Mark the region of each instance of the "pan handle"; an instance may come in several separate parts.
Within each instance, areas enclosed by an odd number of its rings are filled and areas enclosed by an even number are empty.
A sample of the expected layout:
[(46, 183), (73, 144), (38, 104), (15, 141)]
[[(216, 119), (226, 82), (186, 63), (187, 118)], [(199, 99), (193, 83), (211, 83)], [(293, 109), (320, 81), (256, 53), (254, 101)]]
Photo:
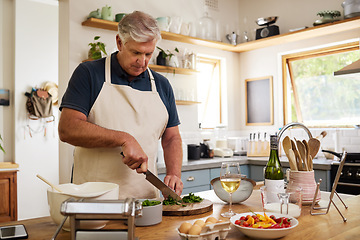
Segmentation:
[(322, 150), (322, 152), (325, 152), (330, 153), (338, 157), (339, 158), (341, 158), (342, 154), (341, 153), (337, 153), (329, 150)]

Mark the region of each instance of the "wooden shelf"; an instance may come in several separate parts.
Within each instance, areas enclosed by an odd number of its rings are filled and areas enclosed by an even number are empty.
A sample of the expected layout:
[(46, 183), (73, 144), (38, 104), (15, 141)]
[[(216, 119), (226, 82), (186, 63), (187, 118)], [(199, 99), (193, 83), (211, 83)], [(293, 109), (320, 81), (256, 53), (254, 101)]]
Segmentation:
[(200, 102), (192, 101), (177, 100), (176, 99), (176, 104), (179, 105), (187, 105), (200, 104)]
[(172, 73), (176, 74), (180, 74), (191, 75), (197, 73), (197, 71), (192, 69), (178, 68), (166, 66), (157, 65), (153, 65), (149, 64), (149, 68), (155, 71), (160, 72)]
[[(163, 31), (161, 33), (163, 39), (175, 41), (197, 45), (239, 53), (281, 44), (298, 41), (331, 34), (338, 33), (355, 29), (360, 28), (360, 17), (356, 17), (317, 26), (293, 32), (286, 33), (266, 38), (239, 44), (235, 46), (231, 45), (231, 44), (201, 39)], [(116, 22), (100, 19), (90, 18), (83, 22), (82, 25), (92, 27), (116, 31), (118, 23)]]

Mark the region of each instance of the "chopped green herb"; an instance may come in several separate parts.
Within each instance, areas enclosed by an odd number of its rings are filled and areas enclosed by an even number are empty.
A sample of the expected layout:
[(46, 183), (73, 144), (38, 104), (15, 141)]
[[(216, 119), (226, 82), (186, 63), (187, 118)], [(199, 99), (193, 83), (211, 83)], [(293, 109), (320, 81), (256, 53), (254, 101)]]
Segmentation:
[(153, 200), (149, 201), (151, 200), (146, 200), (142, 202), (142, 206), (152, 206), (157, 205), (162, 203), (159, 201)]
[(192, 193), (189, 193), (189, 195), (185, 196), (182, 198), (182, 202), (187, 203), (193, 203), (200, 202), (204, 199), (198, 196), (196, 196)]

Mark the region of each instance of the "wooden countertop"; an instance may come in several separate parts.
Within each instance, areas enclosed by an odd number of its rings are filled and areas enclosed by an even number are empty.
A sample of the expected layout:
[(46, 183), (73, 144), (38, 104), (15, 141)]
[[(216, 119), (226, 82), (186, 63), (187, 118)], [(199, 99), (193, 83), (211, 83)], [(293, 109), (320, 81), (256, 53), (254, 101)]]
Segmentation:
[[(301, 216), (298, 218), (299, 222), (299, 226), (287, 236), (281, 239), (358, 239), (360, 231), (360, 195), (356, 196), (346, 195), (343, 199), (349, 208), (346, 210), (334, 195), (334, 200), (341, 211), (348, 220), (345, 224), (333, 205), (331, 207), (329, 213), (325, 215), (320, 215), (314, 216), (310, 215), (310, 206), (303, 206)], [(161, 240), (179, 240), (180, 238), (175, 229), (184, 221), (190, 221), (196, 219), (205, 219), (210, 216), (225, 220), (225, 218), (220, 217), (221, 212), (228, 211), (228, 205), (219, 199), (212, 190), (201, 192), (195, 194), (210, 200), (214, 203), (213, 210), (214, 211), (198, 215), (188, 216), (164, 216), (162, 222), (158, 225), (146, 227), (137, 227), (135, 235), (140, 239)], [(2, 223), (0, 225), (24, 224), (29, 234), (29, 239), (36, 240), (50, 240), (56, 230), (57, 226), (52, 222), (50, 217), (39, 218), (14, 222)], [(254, 191), (250, 198), (241, 204), (233, 204), (234, 211), (239, 213), (253, 211), (262, 211), (259, 189)], [(239, 239), (249, 239), (236, 229), (233, 226), (227, 237), (228, 240)], [(70, 240), (70, 233), (65, 231), (61, 230), (56, 240)], [(319, 204), (326, 207), (329, 192), (321, 192), (322, 199)], [(114, 226), (120, 226), (118, 222), (110, 222), (107, 227), (117, 228)]]

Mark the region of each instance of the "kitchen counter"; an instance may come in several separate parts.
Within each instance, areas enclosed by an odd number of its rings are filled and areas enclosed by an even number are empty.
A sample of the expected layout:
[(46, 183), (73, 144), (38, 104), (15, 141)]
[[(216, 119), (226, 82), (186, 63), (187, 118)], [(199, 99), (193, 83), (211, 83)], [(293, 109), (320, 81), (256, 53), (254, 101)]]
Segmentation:
[[(344, 202), (349, 206), (346, 211), (335, 195), (334, 200), (341, 211), (348, 220), (345, 224), (333, 205), (330, 210), (327, 215), (320, 215), (314, 216), (310, 215), (310, 206), (303, 206), (301, 215), (298, 219), (299, 223), (298, 227), (287, 236), (281, 239), (358, 239), (360, 230), (360, 196), (342, 195)], [(213, 211), (199, 215), (187, 216), (164, 216), (161, 223), (153, 226), (143, 227), (137, 227), (135, 231), (136, 236), (140, 239), (161, 240), (179, 240), (180, 238), (176, 230), (182, 222), (197, 219), (205, 219), (211, 215), (219, 219), (226, 220), (226, 218), (220, 217), (220, 214), (228, 210), (228, 205), (219, 199), (212, 190), (201, 192), (194, 194), (213, 201)], [(24, 224), (28, 232), (30, 240), (49, 240), (53, 235), (57, 227), (52, 221), (50, 217), (39, 218), (14, 222), (2, 223), (0, 226), (16, 224)], [(253, 194), (245, 201), (241, 204), (233, 204), (233, 210), (238, 213), (253, 211), (262, 211), (260, 194), (259, 190), (254, 190)], [(226, 239), (230, 240), (237, 239), (249, 239), (232, 226)], [(56, 240), (70, 240), (70, 233), (65, 231), (61, 230)], [(322, 199), (319, 203), (320, 206), (327, 206), (329, 193), (325, 192), (321, 192)], [(118, 222), (114, 221), (108, 224), (106, 228), (113, 229), (122, 225)]]
[[(268, 157), (258, 157), (236, 156), (231, 157), (225, 157), (227, 158), (216, 157), (212, 159), (188, 160), (188, 162), (184, 162), (182, 166), (182, 171), (198, 170), (202, 169), (217, 168), (221, 167), (221, 163), (225, 161), (235, 161), (240, 163), (240, 165), (258, 165), (265, 166), (268, 161)], [(339, 161), (330, 160), (323, 158), (315, 158), (313, 162), (313, 166), (314, 170), (330, 170), (333, 163)], [(166, 173), (165, 163), (158, 163), (158, 174), (162, 174)], [(289, 164), (288, 159), (284, 156), (280, 157), (280, 161), (283, 167), (288, 168)]]

